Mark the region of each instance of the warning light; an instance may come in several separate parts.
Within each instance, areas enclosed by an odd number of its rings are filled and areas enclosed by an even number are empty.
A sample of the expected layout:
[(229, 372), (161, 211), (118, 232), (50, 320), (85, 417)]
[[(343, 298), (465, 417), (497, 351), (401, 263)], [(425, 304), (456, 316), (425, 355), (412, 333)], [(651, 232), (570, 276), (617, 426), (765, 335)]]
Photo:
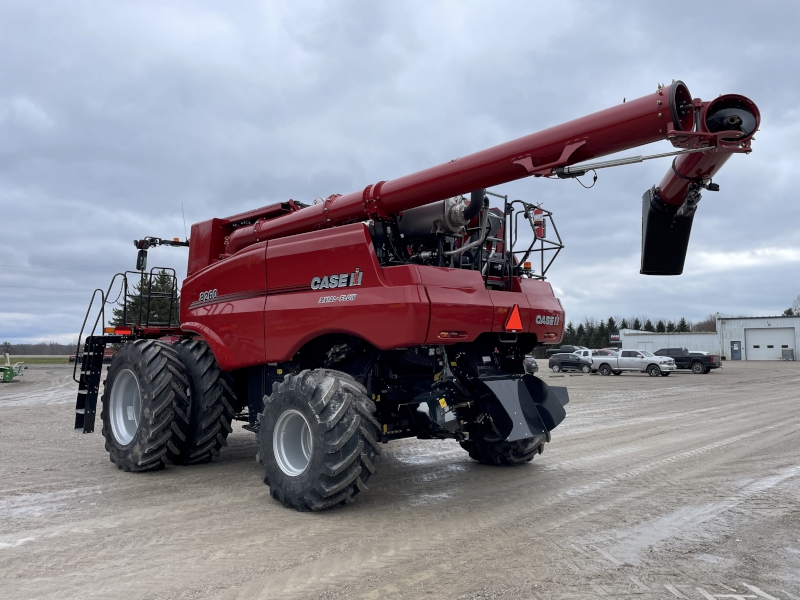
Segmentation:
[(113, 332), (117, 335), (131, 335), (133, 330), (129, 327), (115, 327)]
[(443, 331), (439, 333), (438, 337), (444, 339), (450, 339), (465, 338), (467, 337), (465, 332)]
[(104, 329), (104, 333), (107, 334), (114, 334), (115, 332), (115, 328), (113, 327), (105, 327)]
[(514, 305), (506, 321), (505, 326), (505, 330), (508, 332), (521, 332), (523, 328), (520, 314), (518, 305)]
[(526, 270), (531, 270), (532, 266), (532, 263), (529, 261), (525, 261), (523, 264), (523, 269)]
[(174, 240), (172, 241), (178, 242), (181, 240), (177, 237), (176, 237), (172, 239)]

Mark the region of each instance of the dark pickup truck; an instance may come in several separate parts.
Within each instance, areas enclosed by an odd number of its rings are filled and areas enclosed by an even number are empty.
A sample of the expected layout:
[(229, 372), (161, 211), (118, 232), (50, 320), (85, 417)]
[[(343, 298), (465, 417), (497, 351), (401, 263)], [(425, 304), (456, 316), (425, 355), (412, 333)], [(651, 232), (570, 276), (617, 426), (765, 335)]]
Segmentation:
[(653, 353), (659, 356), (674, 358), (676, 369), (691, 369), (694, 374), (705, 374), (709, 373), (711, 369), (722, 368), (720, 355), (712, 355), (701, 352), (694, 352), (690, 351), (686, 348), (664, 348)]

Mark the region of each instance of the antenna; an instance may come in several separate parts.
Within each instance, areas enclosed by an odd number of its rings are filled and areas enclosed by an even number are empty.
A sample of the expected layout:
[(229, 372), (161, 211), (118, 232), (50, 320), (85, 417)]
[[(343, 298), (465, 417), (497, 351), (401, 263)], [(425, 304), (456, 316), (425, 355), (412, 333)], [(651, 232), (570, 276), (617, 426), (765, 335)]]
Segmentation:
[(182, 202), (181, 204), (183, 220), (184, 230), (185, 235), (184, 240), (188, 239), (188, 237), (186, 227), (185, 216), (184, 207), (184, 203)]

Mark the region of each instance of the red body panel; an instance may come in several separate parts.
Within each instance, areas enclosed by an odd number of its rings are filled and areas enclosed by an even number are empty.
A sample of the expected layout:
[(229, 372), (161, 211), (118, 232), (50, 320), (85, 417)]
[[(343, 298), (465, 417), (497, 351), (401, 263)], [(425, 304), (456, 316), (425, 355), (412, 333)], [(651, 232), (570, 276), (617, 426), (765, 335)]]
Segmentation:
[[(366, 225), (360, 223), (258, 243), (187, 278), (181, 301), (182, 329), (198, 333), (207, 340), (223, 371), (260, 364), (290, 360), (306, 342), (324, 334), (341, 333), (358, 336), (380, 349), (472, 341), (484, 332), (503, 331), (508, 312), (516, 303), (520, 308), (524, 330), (536, 333), (563, 330), (563, 312), (548, 283), (529, 280), (517, 281), (518, 292), (486, 291), (482, 277), (477, 271), (410, 265), (380, 268)], [(362, 273), (352, 284), (334, 288), (311, 289), (313, 279), (346, 274), (348, 283), (352, 273)], [(559, 326), (545, 327), (534, 324), (537, 314), (559, 316)], [(462, 333), (458, 339), (440, 339), (441, 331)], [(200, 294), (216, 290), (216, 296), (202, 301)]]
[[(190, 276), (184, 281), (181, 297), (181, 329), (196, 332), (206, 339), (222, 369), (231, 370), (243, 366), (263, 363), (265, 355), (263, 331), (264, 327), (266, 291), (266, 270), (265, 265), (266, 241), (252, 246), (233, 257), (213, 264), (201, 271)], [(201, 301), (201, 293), (207, 294), (207, 299)]]
[[(318, 336), (330, 333), (345, 333), (355, 335), (382, 349), (421, 344), (424, 340), (428, 324), (429, 308), (423, 287), (407, 279), (404, 285), (390, 286), (384, 278), (365, 224), (359, 223), (334, 229), (303, 234), (270, 242), (267, 251), (268, 292), (265, 323), (266, 347), (266, 361), (273, 362), (289, 360), (305, 343)], [(360, 274), (359, 284), (333, 288), (311, 289), (312, 278), (355, 273), (357, 269)], [(354, 295), (355, 299), (341, 299)]]

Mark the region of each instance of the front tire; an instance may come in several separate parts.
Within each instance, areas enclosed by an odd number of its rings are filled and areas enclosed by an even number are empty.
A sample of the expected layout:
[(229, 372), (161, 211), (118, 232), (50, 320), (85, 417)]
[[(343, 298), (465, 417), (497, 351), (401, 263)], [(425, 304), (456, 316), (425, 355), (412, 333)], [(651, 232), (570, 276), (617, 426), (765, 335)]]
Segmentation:
[(611, 375), (612, 371), (612, 370), (609, 365), (605, 364), (602, 364), (598, 370), (598, 372), (603, 376), (607, 376)]
[(301, 511), (320, 511), (353, 501), (356, 494), (367, 489), (366, 482), (375, 472), (374, 460), (381, 452), (378, 441), (380, 437), (380, 423), (374, 418), (375, 404), (367, 397), (365, 388), (349, 375), (334, 370), (316, 369), (286, 376), (283, 382), (276, 383), (259, 416), (260, 428), (258, 435), (259, 451), (257, 459), (263, 468), (263, 482), (269, 486), (272, 498), (286, 506)]
[(661, 371), (659, 367), (656, 365), (651, 365), (647, 367), (647, 372), (649, 376), (654, 377), (661, 375)]
[(185, 465), (209, 462), (216, 456), (220, 455), (221, 448), (228, 445), (226, 439), (232, 428), (231, 423), (234, 412), (232, 406), (235, 402), (235, 398), (227, 378), (219, 368), (215, 359), (206, 342), (186, 339), (175, 342), (174, 347), (189, 377), (189, 386), (187, 390), (189, 405), (185, 411), (176, 408), (172, 426), (175, 436), (169, 444), (168, 458), (172, 463)]
[(111, 461), (123, 470), (137, 472), (157, 470), (164, 468), (169, 443), (174, 435), (171, 426), (175, 406), (188, 406), (188, 399), (185, 393), (188, 383), (184, 369), (176, 353), (169, 345), (152, 340), (137, 340), (123, 345), (114, 357), (109, 368), (102, 400), (101, 418), (103, 422), (102, 433)]

